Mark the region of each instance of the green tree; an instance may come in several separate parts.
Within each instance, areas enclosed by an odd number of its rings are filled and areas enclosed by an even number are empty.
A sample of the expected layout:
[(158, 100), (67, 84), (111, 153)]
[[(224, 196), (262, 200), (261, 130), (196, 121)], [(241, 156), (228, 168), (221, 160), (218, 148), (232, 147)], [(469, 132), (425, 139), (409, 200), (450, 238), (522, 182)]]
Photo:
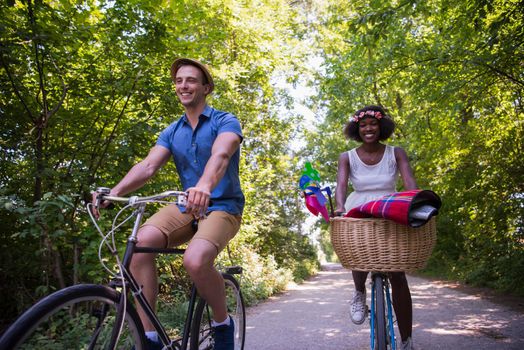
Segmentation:
[(523, 194), (523, 110), (522, 106), (523, 76), (520, 64), (523, 57), (523, 10), (520, 2), (502, 0), (489, 2), (478, 0), (455, 2), (442, 0), (426, 2), (412, 1), (354, 1), (349, 4), (330, 3), (318, 17), (318, 45), (322, 48), (325, 61), (324, 72), (319, 77), (320, 95), (316, 104), (322, 104), (327, 112), (325, 121), (320, 127), (323, 140), (316, 153), (334, 177), (336, 154), (356, 145), (343, 141), (341, 128), (353, 111), (366, 104), (382, 104), (394, 118), (398, 128), (392, 143), (404, 146), (410, 153), (420, 187), (433, 189), (443, 197), (444, 206), (439, 217), (439, 239), (431, 267), (465, 280), (518, 292), (524, 283), (519, 271), (523, 263), (522, 226), (524, 209)]
[[(293, 116), (281, 116), (282, 107), (290, 102), (284, 91), (275, 87), (275, 79), (294, 81), (301, 71), (302, 50), (296, 50), (305, 29), (299, 3), (292, 6), (282, 0), (246, 1), (185, 0), (87, 1), (80, 2), (64, 0), (50, 2), (19, 0), (0, 3), (0, 120), (1, 134), (0, 149), (3, 156), (0, 161), (0, 219), (4, 226), (2, 233), (2, 285), (3, 315), (6, 322), (42, 295), (72, 283), (106, 280), (97, 260), (97, 243), (100, 239), (88, 220), (84, 206), (90, 199), (90, 191), (99, 185), (112, 186), (154, 145), (158, 133), (183, 113), (175, 97), (169, 74), (170, 63), (178, 56), (199, 58), (211, 66), (218, 86), (209, 103), (217, 108), (230, 111), (239, 117), (244, 130), (242, 182), (247, 198), (244, 225), (238, 239), (250, 248), (233, 244), (232, 256), (242, 260), (246, 255), (253, 254), (253, 260), (271, 267), (278, 261), (276, 273), (286, 276), (300, 265), (295, 261), (314, 260), (300, 229), (286, 230), (299, 226), (302, 216), (295, 216), (299, 202), (287, 199), (296, 196), (293, 174), (295, 165), (286, 158), (289, 140), (294, 139)], [(141, 192), (156, 192), (179, 186), (173, 165), (168, 165)], [(258, 245), (256, 236), (289, 237), (288, 247), (306, 252), (295, 259), (282, 248)], [(281, 244), (281, 241), (268, 239), (265, 244)]]

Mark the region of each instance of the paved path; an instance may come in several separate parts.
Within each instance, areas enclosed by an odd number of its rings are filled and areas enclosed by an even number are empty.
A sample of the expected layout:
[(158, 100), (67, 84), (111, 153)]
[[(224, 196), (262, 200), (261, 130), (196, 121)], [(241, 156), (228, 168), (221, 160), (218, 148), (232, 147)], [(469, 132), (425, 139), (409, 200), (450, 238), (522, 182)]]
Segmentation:
[[(349, 297), (353, 288), (350, 272), (337, 265), (328, 265), (319, 274), (302, 284), (290, 287), (286, 292), (254, 307), (248, 309), (247, 319), (246, 350), (280, 350), (369, 349), (369, 322), (357, 327), (349, 321)], [(464, 293), (447, 287), (443, 284), (419, 278), (408, 276), (414, 307), (414, 338), (417, 350), (448, 349), (500, 350), (511, 349), (524, 349), (524, 311), (493, 303), (478, 295)]]

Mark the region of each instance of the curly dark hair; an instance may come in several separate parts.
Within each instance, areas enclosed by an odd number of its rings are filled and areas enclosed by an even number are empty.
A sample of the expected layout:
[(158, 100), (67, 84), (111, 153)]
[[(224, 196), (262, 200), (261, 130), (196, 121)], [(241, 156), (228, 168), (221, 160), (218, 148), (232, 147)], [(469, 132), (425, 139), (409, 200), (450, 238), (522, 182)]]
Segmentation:
[[(381, 106), (370, 105), (356, 111), (354, 115), (358, 115), (362, 112), (370, 111), (376, 111), (381, 113), (383, 117), (380, 119), (378, 119), (380, 124), (380, 140), (385, 140), (389, 138), (392, 134), (395, 128), (395, 124), (391, 117), (389, 116)], [(359, 134), (359, 121), (355, 121), (352, 116), (347, 124), (346, 124), (344, 130), (344, 134), (348, 139), (352, 139), (356, 141), (362, 142), (363, 141)]]

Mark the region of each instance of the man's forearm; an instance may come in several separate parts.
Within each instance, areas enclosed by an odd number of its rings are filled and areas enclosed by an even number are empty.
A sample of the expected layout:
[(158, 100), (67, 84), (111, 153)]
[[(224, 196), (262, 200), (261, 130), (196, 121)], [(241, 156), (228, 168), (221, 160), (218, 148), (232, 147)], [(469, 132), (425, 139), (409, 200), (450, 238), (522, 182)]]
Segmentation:
[(157, 171), (144, 162), (140, 162), (131, 168), (130, 170), (118, 184), (114, 186), (111, 192), (113, 195), (122, 196), (141, 188), (155, 173)]
[(240, 142), (240, 138), (238, 135), (231, 132), (225, 132), (218, 136), (213, 145), (212, 153), (205, 166), (203, 174), (197, 183), (195, 187), (198, 187), (210, 193), (218, 184), (224, 175), (226, 171), (231, 158), (238, 149)]
[(225, 153), (221, 153), (211, 156), (207, 163), (202, 176), (197, 183), (196, 187), (200, 187), (205, 189), (210, 192), (215, 188), (225, 174), (228, 165), (231, 158)]

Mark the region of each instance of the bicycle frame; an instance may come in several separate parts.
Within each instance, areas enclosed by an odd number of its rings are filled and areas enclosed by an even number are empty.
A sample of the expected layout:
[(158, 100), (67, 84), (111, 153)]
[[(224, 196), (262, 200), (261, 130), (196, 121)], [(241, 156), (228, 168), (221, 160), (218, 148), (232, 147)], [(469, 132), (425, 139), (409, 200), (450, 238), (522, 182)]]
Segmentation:
[[(143, 312), (142, 319), (149, 319), (153, 329), (157, 331), (163, 350), (209, 349), (214, 343), (214, 331), (212, 325), (211, 308), (205, 300), (197, 295), (196, 285), (192, 284), (189, 304), (183, 329), (170, 339), (171, 330), (164, 327), (148, 302), (130, 269), (132, 258), (135, 253), (162, 254), (185, 254), (185, 249), (168, 249), (137, 246), (137, 235), (147, 202), (175, 204), (175, 201), (163, 200), (168, 197), (178, 197), (180, 203), (181, 196), (185, 199), (185, 193), (172, 191), (148, 197), (111, 197), (109, 189), (98, 189), (94, 204), (87, 204), (88, 212), (96, 228), (102, 237), (99, 247), (99, 256), (101, 265), (112, 278), (108, 284), (79, 284), (58, 290), (45, 297), (33, 305), (17, 318), (0, 337), (0, 348), (47, 348), (51, 346), (65, 348), (129, 348), (133, 345), (140, 349), (144, 349), (148, 342), (140, 316), (135, 309), (139, 304)], [(237, 349), (243, 349), (245, 337), (245, 306), (238, 280), (233, 275), (242, 273), (242, 266), (230, 266), (221, 271), (226, 292), (226, 304), (228, 312), (235, 321), (234, 344)], [(94, 216), (97, 212), (94, 208), (100, 207), (100, 202), (107, 200), (127, 203), (114, 217), (111, 228), (104, 233)], [(133, 220), (134, 224), (124, 248), (124, 253), (120, 254), (119, 243), (115, 239), (115, 232)], [(118, 265), (116, 269), (106, 263), (104, 248), (108, 249)], [(129, 291), (135, 297), (136, 303), (128, 303)], [(133, 208), (132, 214), (128, 212), (128, 208)]]
[[(165, 329), (162, 325), (156, 314), (146, 300), (141, 288), (138, 285), (132, 274), (128, 271), (128, 265), (125, 265), (125, 279), (130, 285), (130, 290), (132, 294), (136, 299), (153, 325), (163, 343), (168, 344), (172, 343)], [(187, 349), (189, 340), (190, 328), (192, 321), (194, 309), (197, 298), (197, 291), (195, 285), (192, 284), (188, 308), (185, 321), (181, 340), (180, 349), (183, 350)], [(183, 249), (158, 249), (146, 247), (136, 247), (136, 242), (128, 242), (126, 249), (126, 252), (129, 256), (128, 264), (133, 254), (138, 253), (180, 254), (182, 254), (186, 251)]]
[[(180, 339), (171, 340), (154, 311), (147, 301), (143, 293), (141, 288), (136, 281), (129, 268), (132, 258), (135, 253), (143, 253), (174, 254), (183, 255), (186, 249), (170, 248), (137, 247), (137, 234), (142, 220), (146, 205), (151, 202), (153, 197), (146, 197), (141, 201), (137, 201), (137, 197), (133, 197), (127, 198), (110, 196), (101, 191), (108, 191), (105, 189), (97, 189), (99, 196), (98, 201), (105, 200), (119, 202), (126, 202), (135, 207), (135, 211), (132, 215), (136, 217), (131, 234), (128, 239), (122, 261), (120, 265), (121, 271), (123, 278), (112, 280), (109, 286), (113, 288), (118, 288), (122, 282), (129, 285), (131, 293), (140, 305), (157, 332), (163, 344), (167, 344), (166, 349), (175, 349), (186, 350), (188, 345), (189, 339), (190, 329), (197, 297), (196, 285), (192, 284), (190, 298), (182, 335), (181, 343), (177, 343)], [(126, 303), (119, 303), (123, 310), (119, 310), (117, 320), (114, 325), (118, 325), (123, 321), (124, 313), (123, 307)], [(185, 192), (169, 191), (164, 193), (165, 197), (172, 196), (185, 196)], [(116, 326), (113, 330), (112, 339), (117, 339), (119, 331)], [(121, 298), (127, 298), (127, 290), (121, 293)], [(184, 201), (179, 198), (178, 203), (184, 204)]]

